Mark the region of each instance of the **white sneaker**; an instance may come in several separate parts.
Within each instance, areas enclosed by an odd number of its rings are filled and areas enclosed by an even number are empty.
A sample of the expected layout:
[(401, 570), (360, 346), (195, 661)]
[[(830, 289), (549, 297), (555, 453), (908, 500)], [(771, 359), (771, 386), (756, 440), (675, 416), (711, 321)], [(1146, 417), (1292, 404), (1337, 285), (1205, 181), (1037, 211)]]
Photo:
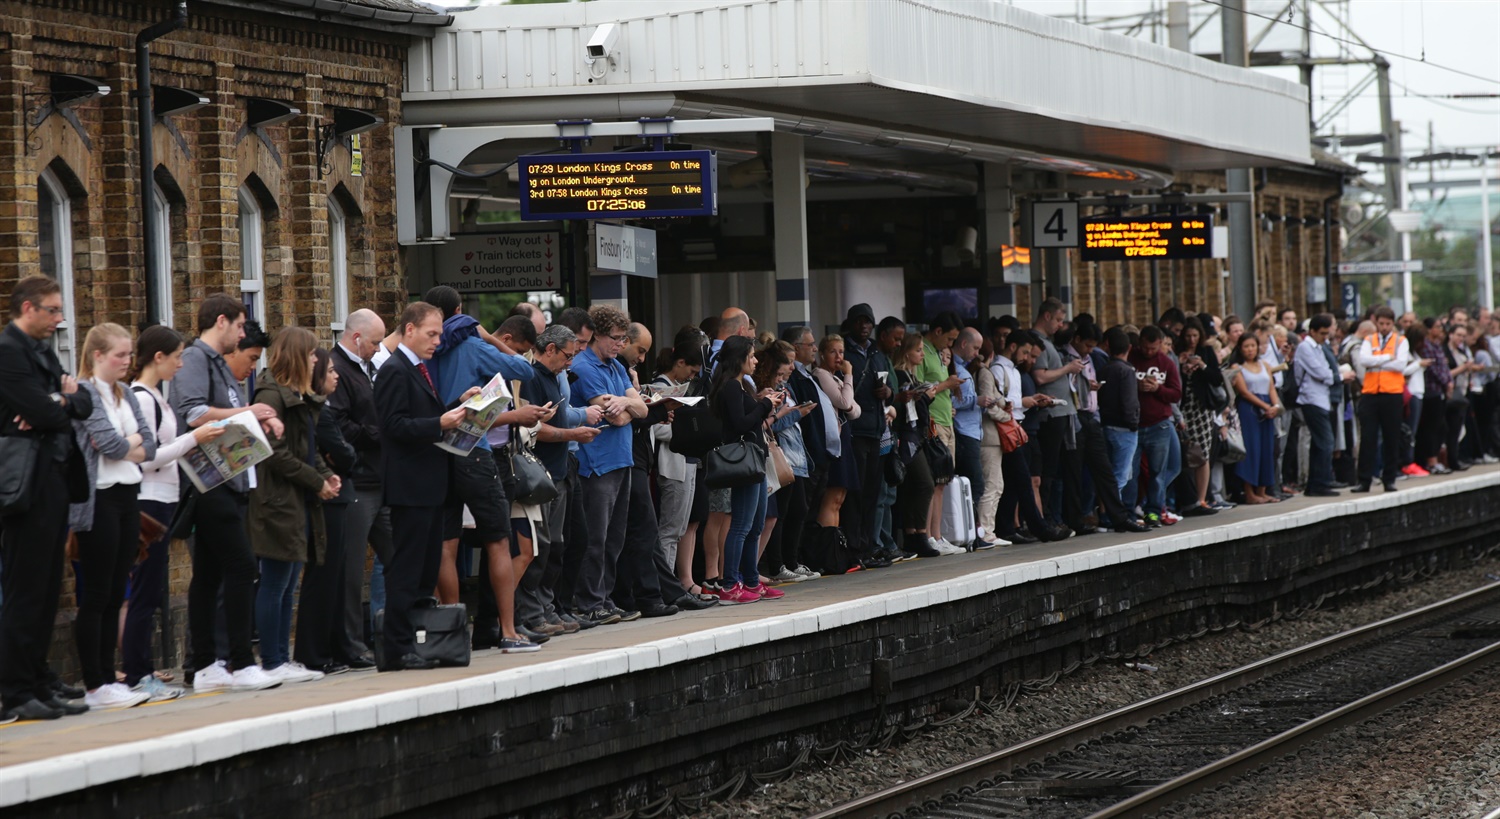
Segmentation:
[(769, 579), (775, 583), (794, 583), (806, 581), (806, 577), (786, 568), (784, 568)]
[(273, 688), (281, 685), (282, 679), (268, 674), (258, 665), (251, 665), (233, 672), (231, 687), (232, 691), (252, 691)]
[(144, 692), (133, 691), (120, 683), (114, 683), (101, 686), (87, 693), (85, 697), (85, 704), (94, 710), (123, 709), (139, 705), (147, 701), (151, 695)]
[(197, 670), (194, 675), (193, 688), (195, 692), (204, 692), (233, 689), (234, 681), (224, 661), (221, 660), (206, 668)]
[(290, 661), (264, 672), (268, 676), (287, 683), (295, 683), (317, 681), (324, 678), (324, 673), (308, 669), (302, 663)]
[(800, 564), (792, 569), (793, 572), (802, 576), (804, 580), (810, 580), (821, 577), (820, 573), (815, 571), (804, 565)]
[(965, 549), (952, 543), (944, 538), (938, 538), (936, 542), (936, 548), (945, 555), (953, 555), (966, 553)]
[(142, 678), (132, 690), (146, 694), (149, 702), (160, 702), (180, 698), (185, 692), (183, 688), (165, 683), (151, 674)]

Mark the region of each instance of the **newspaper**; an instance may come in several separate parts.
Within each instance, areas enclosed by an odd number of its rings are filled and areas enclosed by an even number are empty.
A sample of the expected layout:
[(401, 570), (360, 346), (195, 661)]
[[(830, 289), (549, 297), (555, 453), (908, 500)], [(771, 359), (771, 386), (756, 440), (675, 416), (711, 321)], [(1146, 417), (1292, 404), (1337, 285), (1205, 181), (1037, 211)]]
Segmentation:
[(226, 428), (225, 433), (214, 440), (191, 448), (178, 462), (182, 470), (200, 493), (206, 493), (268, 458), (272, 453), (271, 447), (252, 411), (245, 411), (209, 424)]
[(693, 406), (705, 399), (701, 396), (687, 396), (686, 393), (694, 386), (690, 381), (676, 386), (655, 385), (657, 384), (643, 385), (639, 390), (645, 402), (649, 406), (671, 399), (684, 406)]
[(450, 453), (466, 458), (502, 413), (506, 411), (512, 398), (512, 394), (502, 374), (497, 374), (475, 395), (461, 405), (467, 411), (465, 420), (453, 429), (446, 432), (436, 446)]

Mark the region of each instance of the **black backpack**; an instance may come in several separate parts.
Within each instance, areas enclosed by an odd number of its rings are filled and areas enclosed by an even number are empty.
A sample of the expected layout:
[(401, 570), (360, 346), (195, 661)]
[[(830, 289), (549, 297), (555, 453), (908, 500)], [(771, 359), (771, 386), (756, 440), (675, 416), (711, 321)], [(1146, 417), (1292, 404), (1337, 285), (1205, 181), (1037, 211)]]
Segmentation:
[(706, 365), (688, 389), (686, 396), (706, 398), (693, 406), (682, 406), (673, 411), (672, 437), (668, 444), (669, 451), (695, 459), (705, 458), (710, 451), (723, 443), (723, 425), (719, 418), (711, 412), (707, 398), (711, 387), (711, 368), (712, 358), (705, 349), (705, 358)]

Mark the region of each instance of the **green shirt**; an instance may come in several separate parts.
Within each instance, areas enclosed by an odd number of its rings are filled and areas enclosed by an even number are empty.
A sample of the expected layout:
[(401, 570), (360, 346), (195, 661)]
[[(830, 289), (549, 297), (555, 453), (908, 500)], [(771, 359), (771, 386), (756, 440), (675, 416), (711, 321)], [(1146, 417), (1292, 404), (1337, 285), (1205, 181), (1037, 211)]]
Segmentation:
[[(942, 363), (939, 353), (931, 343), (924, 338), (923, 342), (924, 358), (922, 362), (915, 370), (914, 375), (920, 383), (941, 383), (949, 377), (948, 370)], [(929, 408), (930, 417), (935, 424), (949, 427), (953, 426), (951, 395), (949, 391), (943, 390), (936, 395)]]

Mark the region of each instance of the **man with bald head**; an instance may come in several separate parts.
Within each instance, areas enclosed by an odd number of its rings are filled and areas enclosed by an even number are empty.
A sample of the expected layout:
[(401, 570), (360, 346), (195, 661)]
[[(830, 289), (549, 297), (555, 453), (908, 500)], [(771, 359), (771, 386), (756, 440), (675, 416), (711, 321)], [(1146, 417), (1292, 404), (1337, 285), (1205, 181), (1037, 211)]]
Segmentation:
[(709, 358), (706, 364), (707, 370), (712, 373), (719, 352), (724, 342), (729, 338), (735, 336), (743, 336), (753, 338), (754, 332), (748, 314), (743, 310), (737, 307), (728, 307), (721, 314), (717, 337), (711, 341)]
[(513, 307), (507, 318), (515, 316), (524, 316), (530, 318), (538, 336), (546, 330), (546, 321), (542, 310), (536, 305), (523, 300)]
[(372, 361), (387, 330), (381, 316), (368, 309), (358, 309), (345, 318), (344, 328), (332, 354), (332, 363), (340, 378), (336, 390), (327, 399), (326, 406), (346, 441), (355, 449), (358, 457), (350, 480), (345, 483), (339, 499), (347, 505), (342, 552), (342, 577), (338, 580), (344, 602), (338, 615), (333, 618), (331, 648), (332, 660), (353, 670), (371, 670), (375, 666), (362, 639), (362, 597), (367, 545), (374, 548), (382, 563), (388, 565), (393, 552), (388, 510), (383, 509), (380, 463), (380, 414), (375, 404), (373, 383), (377, 370)]

